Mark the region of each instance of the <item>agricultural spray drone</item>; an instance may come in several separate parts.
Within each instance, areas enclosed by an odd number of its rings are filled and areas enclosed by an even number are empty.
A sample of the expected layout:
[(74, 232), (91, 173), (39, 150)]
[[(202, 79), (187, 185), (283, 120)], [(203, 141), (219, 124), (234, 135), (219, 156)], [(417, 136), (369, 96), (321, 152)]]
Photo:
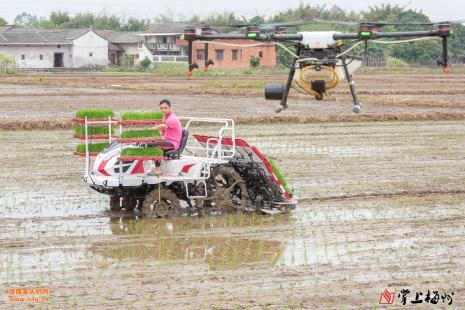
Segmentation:
[[(391, 44), (404, 43), (435, 38), (442, 39), (442, 54), (437, 60), (437, 65), (444, 67), (444, 72), (448, 73), (448, 38), (451, 33), (451, 25), (457, 22), (423, 23), (414, 22), (400, 23), (360, 23), (332, 21), (314, 20), (312, 22), (338, 23), (358, 26), (358, 32), (352, 33), (344, 33), (333, 31), (306, 31), (295, 33), (286, 33), (286, 27), (306, 24), (310, 21), (304, 21), (289, 23), (238, 25), (234, 26), (246, 28), (244, 33), (218, 33), (210, 26), (203, 25), (200, 29), (196, 27), (185, 27), (183, 38), (188, 42), (189, 68), (188, 75), (191, 75), (193, 70), (200, 66), (192, 60), (192, 45), (195, 40), (205, 43), (204, 70), (214, 63), (208, 56), (208, 45), (213, 44), (241, 46), (240, 44), (231, 44), (213, 40), (242, 40), (246, 39), (261, 42), (256, 45), (272, 42), (282, 48), (292, 56), (289, 73), (286, 84), (268, 84), (265, 88), (265, 99), (280, 100), (280, 105), (275, 112), (280, 112), (288, 107), (287, 100), (289, 91), (294, 80), (300, 91), (305, 94), (312, 95), (318, 100), (322, 100), (327, 90), (336, 88), (342, 79), (347, 78), (354, 104), (353, 112), (357, 113), (361, 112), (362, 104), (357, 95), (352, 77), (352, 73), (362, 64), (360, 57), (349, 55), (358, 45), (365, 44), (365, 51), (369, 41), (385, 44)], [(383, 32), (382, 26), (395, 26), (411, 25), (420, 26), (436, 26), (435, 30), (392, 32)], [(402, 41), (382, 40), (381, 39), (402, 38)], [(291, 45), (295, 46), (295, 53), (287, 47)], [(345, 43), (349, 44), (346, 48)]]

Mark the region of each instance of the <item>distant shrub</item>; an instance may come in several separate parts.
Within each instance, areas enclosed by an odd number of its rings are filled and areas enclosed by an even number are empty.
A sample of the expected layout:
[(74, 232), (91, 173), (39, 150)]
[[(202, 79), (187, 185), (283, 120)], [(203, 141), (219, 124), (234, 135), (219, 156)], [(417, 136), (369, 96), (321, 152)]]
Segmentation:
[(151, 64), (151, 63), (150, 59), (146, 56), (140, 63), (140, 68), (145, 71), (148, 69)]
[(14, 64), (15, 62), (14, 58), (11, 56), (3, 54), (0, 54), (0, 63), (9, 64)]
[(394, 57), (390, 57), (387, 59), (386, 66), (389, 67), (408, 67), (409, 65), (408, 63), (400, 59)]
[(0, 54), (0, 74), (14, 74), (15, 72), (15, 61), (13, 57), (8, 55), (2, 54)]
[(120, 57), (120, 61), (122, 65), (122, 66), (127, 67), (133, 66), (134, 64), (134, 60), (135, 56), (131, 54), (124, 54), (124, 55)]
[(253, 54), (250, 59), (250, 64), (252, 68), (255, 68), (259, 66), (260, 64), (261, 58), (257, 56), (253, 56)]

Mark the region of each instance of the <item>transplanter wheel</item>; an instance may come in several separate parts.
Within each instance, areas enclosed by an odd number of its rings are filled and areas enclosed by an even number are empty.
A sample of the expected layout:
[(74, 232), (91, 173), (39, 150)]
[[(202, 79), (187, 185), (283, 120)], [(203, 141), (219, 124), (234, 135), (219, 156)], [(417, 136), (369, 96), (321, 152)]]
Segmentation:
[(113, 211), (120, 211), (121, 209), (120, 204), (120, 200), (119, 196), (115, 195), (111, 195), (110, 198), (110, 210)]
[(137, 203), (138, 201), (133, 195), (123, 196), (122, 207), (128, 211), (132, 211), (137, 207)]
[(182, 212), (179, 200), (175, 193), (169, 189), (165, 187), (160, 187), (160, 189), (157, 187), (147, 195), (142, 205), (142, 212), (145, 216), (150, 217), (160, 217), (177, 216), (181, 216)]
[(210, 179), (206, 181), (209, 183), (212, 193), (209, 193), (209, 198), (198, 200), (196, 205), (198, 209), (207, 211), (208, 210), (217, 211), (221, 213), (241, 210), (245, 209), (248, 200), (248, 196), (245, 182), (239, 174), (231, 167), (219, 166), (212, 170)]

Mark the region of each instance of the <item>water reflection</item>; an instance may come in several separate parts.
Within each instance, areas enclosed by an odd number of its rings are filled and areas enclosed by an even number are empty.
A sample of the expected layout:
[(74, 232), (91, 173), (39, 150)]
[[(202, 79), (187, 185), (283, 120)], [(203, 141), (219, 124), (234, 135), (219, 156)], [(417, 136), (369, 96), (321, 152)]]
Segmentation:
[[(263, 225), (270, 226), (289, 222), (292, 218), (287, 215), (274, 217), (251, 214), (237, 214), (215, 217), (201, 218), (144, 219), (136, 216), (123, 218), (119, 217), (111, 218), (110, 223), (113, 234), (121, 237), (114, 241), (94, 242), (90, 248), (92, 252), (115, 260), (148, 259), (167, 264), (201, 264), (212, 270), (231, 269), (250, 267), (268, 267), (275, 266), (282, 258), (287, 245), (281, 241), (273, 240), (264, 240), (259, 237), (244, 237), (243, 230), (249, 230), (253, 236), (253, 230), (257, 229)], [(235, 228), (239, 228), (241, 232), (240, 237), (236, 237)]]

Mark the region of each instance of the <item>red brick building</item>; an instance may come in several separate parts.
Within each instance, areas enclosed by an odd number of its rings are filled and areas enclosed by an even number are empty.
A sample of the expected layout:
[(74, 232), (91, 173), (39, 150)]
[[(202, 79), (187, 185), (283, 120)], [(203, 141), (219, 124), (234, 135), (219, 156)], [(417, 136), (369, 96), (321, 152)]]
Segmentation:
[[(267, 67), (272, 67), (276, 66), (276, 49), (274, 44), (266, 42), (263, 43), (251, 40), (216, 40), (212, 42), (218, 42), (219, 44), (211, 43), (208, 44), (208, 58), (214, 62), (214, 67), (221, 69), (250, 68), (250, 60), (252, 56), (260, 58), (260, 66)], [(205, 44), (200, 42), (193, 42), (193, 60), (202, 68), (205, 58)], [(229, 45), (224, 45), (220, 43), (227, 43)], [(236, 46), (228, 46), (233, 43)]]
[[(209, 43), (209, 53), (208, 58), (214, 62), (214, 68), (224, 69), (245, 68), (250, 68), (250, 60), (251, 56), (260, 57), (260, 66), (271, 67), (276, 66), (276, 49), (273, 43), (253, 41), (254, 40), (214, 40), (213, 42), (232, 44), (237, 46), (231, 46)], [(154, 25), (147, 31), (140, 34), (141, 40), (142, 59), (147, 56), (153, 62), (183, 62), (187, 61), (187, 42), (181, 39), (184, 29), (190, 25), (182, 23), (167, 23)], [(193, 62), (196, 62), (201, 69), (204, 65), (205, 51), (205, 44), (198, 41), (193, 41)], [(198, 30), (200, 34), (200, 28)]]

